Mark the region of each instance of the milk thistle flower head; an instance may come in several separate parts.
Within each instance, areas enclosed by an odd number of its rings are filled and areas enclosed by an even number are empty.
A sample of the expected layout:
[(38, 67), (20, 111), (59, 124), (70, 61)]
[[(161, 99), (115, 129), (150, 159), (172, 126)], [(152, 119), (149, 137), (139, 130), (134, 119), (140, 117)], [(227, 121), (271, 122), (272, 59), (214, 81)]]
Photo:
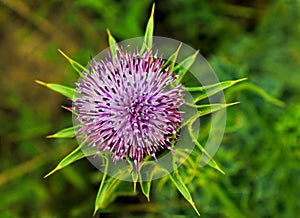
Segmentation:
[(116, 50), (115, 58), (110, 53), (105, 60), (101, 61), (92, 60), (90, 68), (91, 73), (85, 73), (78, 83), (76, 83), (76, 97), (73, 103), (73, 109), (77, 114), (76, 124), (80, 125), (79, 134), (85, 135), (81, 140), (86, 140), (89, 147), (96, 147), (99, 152), (106, 151), (112, 152), (112, 158), (114, 163), (123, 158), (128, 158), (134, 161), (136, 171), (145, 156), (151, 155), (156, 160), (156, 152), (165, 149), (171, 149), (171, 142), (168, 137), (177, 134), (176, 130), (183, 120), (179, 107), (184, 103), (182, 84), (172, 86), (176, 79), (174, 72), (171, 72), (169, 67), (164, 68), (164, 62), (162, 58), (157, 57), (157, 53), (153, 56), (151, 51), (146, 51), (140, 54), (138, 49), (134, 52), (128, 52), (120, 48)]
[[(151, 181), (167, 175), (170, 180), (199, 215), (198, 211), (185, 182), (194, 177), (201, 168), (200, 167), (210, 162), (210, 166), (221, 172), (223, 172), (212, 157), (217, 150), (224, 132), (226, 122), (223, 108), (237, 103), (237, 102), (226, 104), (221, 91), (245, 79), (225, 81), (220, 83), (204, 58), (197, 61), (198, 52), (183, 44), (179, 43), (164, 50), (159, 50), (170, 44), (174, 45), (174, 40), (160, 37), (153, 44), (154, 12), (154, 5), (146, 27), (145, 36), (133, 52), (118, 45), (108, 30), (108, 38), (110, 50), (105, 58), (93, 58), (88, 67), (84, 67), (70, 58), (59, 50), (62, 55), (68, 60), (80, 77), (74, 88), (52, 83), (36, 82), (49, 88), (71, 99), (73, 103), (72, 108), (64, 107), (74, 114), (74, 125), (47, 137), (50, 138), (77, 138), (81, 144), (60, 162), (57, 167), (45, 176), (46, 177), (79, 159), (90, 156), (90, 162), (100, 156), (101, 161), (100, 165), (95, 166), (102, 171), (102, 176), (99, 190), (96, 198), (94, 214), (100, 209), (105, 208), (116, 196), (136, 194), (136, 184), (138, 180), (142, 191), (149, 201)], [(207, 141), (211, 143), (203, 147), (198, 140), (199, 129), (196, 122), (200, 117), (217, 111), (222, 112), (220, 116), (211, 117), (212, 123)], [(132, 181), (134, 185), (133, 192), (124, 190), (120, 192), (116, 191), (120, 184), (118, 180)], [(187, 82), (182, 82), (187, 73), (195, 77), (197, 86), (189, 87)], [(191, 66), (196, 63), (196, 69), (205, 70), (202, 76), (198, 73), (193, 73)], [(191, 54), (182, 60), (178, 51), (184, 50), (183, 55)], [(159, 156), (160, 152), (172, 150), (165, 155)], [(180, 106), (190, 108), (183, 113)], [(200, 102), (208, 97), (209, 104)], [(221, 98), (212, 98), (217, 92)], [(182, 173), (178, 173), (180, 164)], [(150, 159), (152, 156), (157, 162)], [(126, 42), (126, 47), (131, 43)], [(205, 148), (209, 148), (209, 153)], [(156, 44), (161, 41), (160, 45)]]

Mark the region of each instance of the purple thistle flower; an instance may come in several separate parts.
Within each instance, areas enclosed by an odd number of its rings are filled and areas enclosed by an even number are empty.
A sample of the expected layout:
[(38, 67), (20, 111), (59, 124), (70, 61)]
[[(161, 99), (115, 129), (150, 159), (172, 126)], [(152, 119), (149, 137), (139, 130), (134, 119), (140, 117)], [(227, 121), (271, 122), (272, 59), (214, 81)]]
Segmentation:
[(179, 107), (184, 104), (183, 97), (183, 91), (180, 84), (175, 87), (171, 85), (176, 78), (173, 72), (170, 72), (169, 67), (163, 68), (164, 62), (162, 58), (159, 58), (147, 51), (141, 54), (137, 50), (133, 53), (127, 52), (119, 48), (114, 59), (110, 54), (105, 60), (99, 61), (92, 60), (90, 74), (85, 74), (76, 85), (76, 97), (73, 102), (73, 109), (78, 115), (76, 119), (76, 123), (81, 125), (78, 134), (83, 136), (83, 139), (87, 141), (89, 147), (96, 147), (99, 152), (104, 151), (108, 151), (112, 152), (112, 158), (115, 163), (124, 157), (134, 161), (136, 169), (146, 156), (150, 155), (156, 160), (155, 152), (167, 149), (171, 150), (171, 142), (168, 136), (177, 135), (176, 131), (183, 119)]

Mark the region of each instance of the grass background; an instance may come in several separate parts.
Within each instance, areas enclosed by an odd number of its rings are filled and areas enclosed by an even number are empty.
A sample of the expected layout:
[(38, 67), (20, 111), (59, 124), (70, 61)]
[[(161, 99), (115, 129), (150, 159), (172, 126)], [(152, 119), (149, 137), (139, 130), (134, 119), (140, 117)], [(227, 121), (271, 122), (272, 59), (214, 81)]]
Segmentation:
[[(225, 0), (220, 1), (196, 0), (156, 1), (155, 24), (155, 35), (173, 38), (184, 42), (201, 51), (208, 60), (221, 80), (234, 79), (248, 77), (250, 82), (257, 85), (273, 96), (285, 102), (284, 109), (267, 101), (249, 87), (240, 85), (226, 92), (227, 101), (238, 100), (242, 104), (228, 109), (226, 133), (222, 144), (215, 158), (221, 165), (227, 175), (222, 175), (210, 168), (203, 168), (188, 186), (203, 217), (297, 217), (300, 213), (300, 152), (299, 148), (300, 136), (299, 122), (300, 118), (300, 0), (261, 0), (247, 1)], [(85, 160), (80, 161), (46, 179), (42, 177), (57, 164), (65, 155), (77, 146), (74, 140), (47, 140), (45, 136), (71, 124), (71, 114), (58, 106), (71, 104), (63, 97), (33, 83), (35, 79), (69, 85), (76, 80), (76, 74), (62, 56), (56, 50), (60, 49), (85, 66), (90, 57), (107, 47), (106, 27), (108, 27), (117, 40), (142, 36), (149, 15), (152, 2), (148, 0), (135, 1), (83, 0), (18, 1), (0, 0), (0, 125), (0, 217), (91, 217), (99, 182), (99, 173)], [(153, 187), (150, 204), (140, 193), (135, 197), (121, 197), (108, 207), (102, 217), (195, 217), (194, 212), (171, 184), (167, 183), (160, 193)]]

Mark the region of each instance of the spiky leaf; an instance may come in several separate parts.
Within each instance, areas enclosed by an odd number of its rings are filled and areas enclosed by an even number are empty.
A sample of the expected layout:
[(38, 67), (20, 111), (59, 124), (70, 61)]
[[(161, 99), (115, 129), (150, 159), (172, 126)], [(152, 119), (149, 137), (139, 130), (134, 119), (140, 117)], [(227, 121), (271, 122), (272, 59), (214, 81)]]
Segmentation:
[[(247, 78), (241, 78), (243, 79), (234, 80), (222, 81), (224, 82), (216, 83), (211, 85), (195, 87), (183, 87), (188, 91), (192, 92), (196, 91), (200, 91), (203, 92), (209, 89), (215, 88), (218, 87), (220, 88), (216, 90), (220, 90), (219, 91), (226, 89), (232, 86), (237, 83), (247, 80)], [(219, 87), (220, 85), (222, 87)], [(221, 88), (223, 89), (220, 89)]]
[(59, 163), (56, 167), (56, 168), (51, 171), (51, 172), (44, 176), (44, 178), (48, 177), (49, 176), (55, 172), (71, 164), (76, 161), (85, 157), (88, 156), (95, 154), (96, 151), (93, 149), (89, 150), (89, 152), (84, 153), (81, 148), (84, 142), (82, 142), (75, 150), (68, 155), (61, 161)]
[(180, 43), (177, 49), (168, 59), (165, 63), (163, 67), (163, 68), (167, 68), (165, 67), (170, 66), (170, 73), (174, 72), (174, 69), (177, 58), (178, 55), (182, 45), (182, 43)]
[(112, 57), (116, 57), (116, 51), (118, 48), (117, 43), (116, 45), (116, 40), (114, 38), (111, 34), (109, 30), (110, 29), (107, 29), (108, 39), (108, 41)]
[[(107, 171), (107, 168), (103, 175), (99, 190), (97, 194), (96, 200), (95, 202), (94, 215), (95, 215), (97, 211), (104, 208), (109, 204), (115, 200), (118, 196), (132, 196), (137, 194), (130, 187), (129, 183), (125, 183), (121, 181), (117, 174), (113, 177), (107, 178), (107, 176), (105, 172)], [(123, 171), (119, 171), (120, 174), (124, 173)], [(107, 167), (107, 163), (106, 166)]]
[(74, 70), (81, 76), (82, 76), (82, 71), (86, 71), (84, 72), (89, 73), (89, 71), (87, 69), (77, 62), (73, 60), (69, 57), (63, 52), (59, 49), (58, 50), (68, 61), (71, 65)]
[(154, 24), (154, 16), (155, 2), (152, 7), (151, 14), (147, 24), (144, 37), (144, 41), (141, 49), (141, 53), (145, 51), (145, 49), (151, 49), (152, 47), (153, 38)]
[(188, 57), (181, 62), (177, 65), (174, 67), (174, 71), (177, 72), (178, 70), (178, 74), (179, 76), (177, 80), (177, 83), (180, 83), (183, 78), (194, 62), (199, 52), (199, 50), (197, 50), (194, 54)]
[(197, 209), (190, 193), (188, 189), (184, 183), (182, 179), (177, 170), (176, 170), (170, 174), (169, 173), (169, 177), (172, 182), (183, 196), (190, 204), (194, 209), (199, 216), (200, 216), (200, 214)]
[(69, 127), (61, 130), (51, 135), (47, 136), (47, 138), (71, 138), (75, 137), (76, 131), (79, 127), (80, 126), (71, 126), (73, 127)]
[(264, 90), (256, 85), (251, 83), (244, 83), (242, 84), (238, 84), (237, 87), (236, 85), (232, 91), (239, 92), (242, 90), (248, 90), (253, 92), (257, 94), (268, 102), (269, 102), (275, 105), (280, 107), (284, 107), (285, 103), (275, 98), (270, 95)]
[(232, 106), (240, 103), (238, 102), (232, 102), (234, 103), (220, 104), (212, 104), (198, 105), (194, 106), (199, 109), (200, 109), (198, 113), (199, 115), (199, 117), (216, 112), (230, 106)]
[(143, 174), (143, 176), (139, 171), (140, 185), (142, 192), (146, 197), (149, 203), (150, 199), (150, 190), (153, 176), (157, 170), (158, 172), (159, 170), (159, 169), (157, 165), (156, 164), (156, 163), (151, 162), (147, 162), (143, 164), (143, 167), (147, 167), (147, 174)]
[(243, 78), (241, 79), (235, 80), (231, 80), (218, 83), (210, 85), (199, 87), (185, 87), (186, 90), (191, 92), (195, 92), (197, 91), (202, 92), (195, 98), (194, 103), (196, 103), (199, 101), (209, 97), (232, 86), (240, 82), (247, 80), (247, 78)]
[(70, 87), (65, 86), (58, 84), (51, 83), (47, 83), (37, 80), (35, 80), (35, 82), (48, 88), (65, 96), (69, 98), (73, 98), (73, 97), (75, 94), (75, 89)]

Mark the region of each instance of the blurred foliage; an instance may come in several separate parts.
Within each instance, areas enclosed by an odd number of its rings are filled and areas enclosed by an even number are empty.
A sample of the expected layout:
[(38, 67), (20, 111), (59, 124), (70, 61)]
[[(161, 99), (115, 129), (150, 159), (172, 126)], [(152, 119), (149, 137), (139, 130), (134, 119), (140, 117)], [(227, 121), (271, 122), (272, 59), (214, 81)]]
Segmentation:
[[(268, 102), (248, 86), (241, 84), (226, 92), (227, 102), (240, 101), (240, 105), (228, 109), (227, 118), (227, 132), (215, 158), (221, 165), (227, 175), (222, 175), (208, 166), (191, 176), (191, 181), (185, 181), (192, 192), (192, 196), (203, 217), (297, 217), (300, 212), (300, 170), (298, 166), (300, 161), (299, 143), (300, 139), (299, 121), (300, 117), (300, 12), (300, 2), (296, 0), (232, 1), (198, 1), (168, 0), (156, 2), (155, 27), (156, 35), (174, 38), (187, 43), (201, 51), (209, 61), (221, 80), (227, 80), (248, 77), (250, 82), (257, 85), (273, 96), (284, 101), (286, 105), (282, 108)], [(59, 160), (76, 147), (75, 141), (45, 139), (46, 135), (71, 124), (71, 115), (63, 109), (59, 109), (58, 105), (70, 105), (69, 101), (55, 93), (50, 92), (34, 84), (34, 79), (70, 85), (76, 79), (76, 75), (57, 51), (58, 47), (81, 63), (87, 63), (90, 55), (94, 55), (107, 46), (106, 30), (108, 26), (118, 40), (142, 35), (148, 18), (152, 2), (144, 0), (140, 1), (85, 1), (81, 0), (73, 1), (18, 1), (0, 0), (0, 47), (1, 98), (0, 105), (0, 167), (0, 217), (91, 217), (101, 175), (85, 160), (80, 161), (44, 180), (45, 172), (54, 167)], [(106, 208), (102, 217), (171, 217), (192, 217), (197, 216), (172, 185), (168, 182), (155, 181), (151, 189), (151, 203), (139, 192), (135, 197), (120, 197)]]

